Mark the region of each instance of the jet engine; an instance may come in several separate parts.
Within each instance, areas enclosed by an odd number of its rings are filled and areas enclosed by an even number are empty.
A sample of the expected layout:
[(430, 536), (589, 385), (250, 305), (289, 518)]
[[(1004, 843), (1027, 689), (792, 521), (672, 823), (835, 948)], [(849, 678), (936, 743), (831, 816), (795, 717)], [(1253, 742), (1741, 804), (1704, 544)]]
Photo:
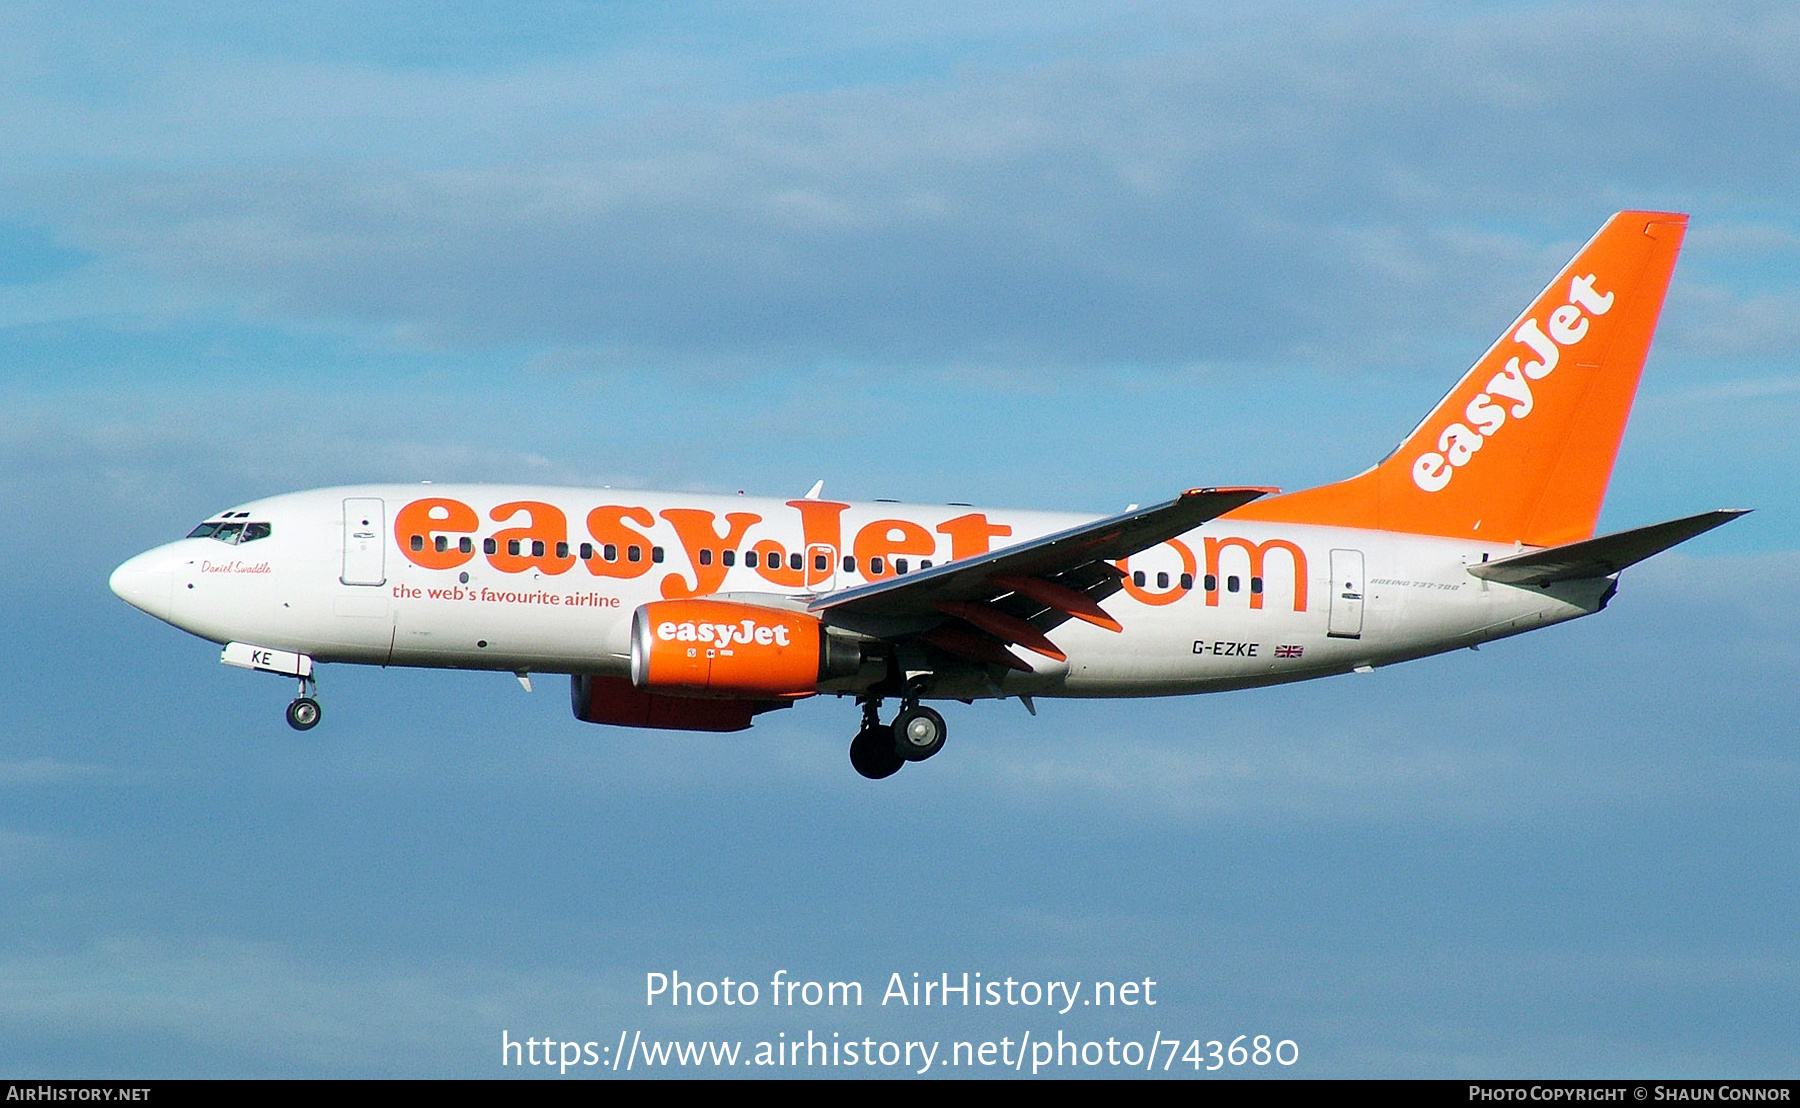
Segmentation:
[(694, 599), (651, 602), (636, 609), (631, 638), (631, 679), (634, 686), (647, 691), (757, 698), (794, 698), (813, 694), (822, 681), (856, 675), (862, 660), (862, 647), (854, 637), (827, 627), (808, 613), (721, 600)]

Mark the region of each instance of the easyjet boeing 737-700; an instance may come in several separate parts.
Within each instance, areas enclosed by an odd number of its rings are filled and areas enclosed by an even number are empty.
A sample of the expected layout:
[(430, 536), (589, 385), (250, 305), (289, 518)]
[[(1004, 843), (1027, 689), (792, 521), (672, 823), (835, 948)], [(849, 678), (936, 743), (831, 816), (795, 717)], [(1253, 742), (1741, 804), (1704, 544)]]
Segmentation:
[[(212, 515), (186, 537), (129, 559), (112, 574), (111, 589), (135, 607), (223, 646), (223, 662), (299, 679), (287, 720), (302, 731), (319, 722), (315, 667), (322, 662), (457, 668), (570, 675), (575, 716), (594, 724), (704, 731), (743, 730), (759, 715), (823, 693), (856, 698), (862, 720), (849, 752), (856, 770), (875, 779), (939, 752), (946, 722), (927, 702), (1002, 697), (1134, 697), (1240, 689), (1357, 671), (1470, 646), (1597, 612), (1613, 597), (1622, 569), (1740, 515), (1722, 509), (1595, 538), (1596, 519), (1687, 222), (1679, 213), (1617, 213), (1385, 461), (1352, 479), (1289, 494), (1253, 487), (1195, 487), (1166, 502), (1108, 517), (823, 499), (820, 488), (790, 500), (519, 486), (369, 485), (274, 496)], [(887, 724), (879, 713), (889, 699), (901, 706)]]

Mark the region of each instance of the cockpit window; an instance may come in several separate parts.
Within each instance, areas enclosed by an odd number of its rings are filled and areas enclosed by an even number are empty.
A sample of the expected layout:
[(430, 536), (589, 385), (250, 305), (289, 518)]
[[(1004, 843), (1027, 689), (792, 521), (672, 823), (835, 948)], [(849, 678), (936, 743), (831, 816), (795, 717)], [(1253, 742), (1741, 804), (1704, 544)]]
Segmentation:
[(216, 520), (203, 523), (189, 533), (188, 538), (210, 538), (233, 545), (251, 542), (272, 535), (272, 525), (266, 522), (241, 522), (229, 520)]

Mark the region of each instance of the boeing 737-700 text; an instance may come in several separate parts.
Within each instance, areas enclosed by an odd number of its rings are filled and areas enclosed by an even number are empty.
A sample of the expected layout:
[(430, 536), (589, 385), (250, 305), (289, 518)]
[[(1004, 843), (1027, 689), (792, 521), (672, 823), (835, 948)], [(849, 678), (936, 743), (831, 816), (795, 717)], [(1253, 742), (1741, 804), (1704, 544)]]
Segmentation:
[[(287, 720), (301, 730), (319, 722), (314, 666), (321, 662), (463, 668), (570, 675), (575, 716), (596, 724), (706, 731), (743, 730), (756, 715), (822, 693), (857, 698), (862, 724), (849, 750), (857, 771), (879, 779), (942, 748), (947, 726), (926, 700), (1174, 695), (1243, 688), (1346, 673), (1478, 644), (1600, 611), (1626, 567), (1738, 516), (1725, 509), (1594, 538), (1594, 526), (1687, 222), (1679, 213), (1617, 213), (1383, 463), (1347, 480), (1290, 494), (1249, 487), (1194, 488), (1165, 503), (1108, 517), (822, 499), (819, 487), (793, 500), (511, 486), (358, 486), (275, 496), (215, 514), (182, 539), (129, 559), (110, 578), (119, 597), (174, 626), (223, 644), (223, 662), (299, 679)], [(901, 702), (890, 723), (880, 722), (883, 700)]]

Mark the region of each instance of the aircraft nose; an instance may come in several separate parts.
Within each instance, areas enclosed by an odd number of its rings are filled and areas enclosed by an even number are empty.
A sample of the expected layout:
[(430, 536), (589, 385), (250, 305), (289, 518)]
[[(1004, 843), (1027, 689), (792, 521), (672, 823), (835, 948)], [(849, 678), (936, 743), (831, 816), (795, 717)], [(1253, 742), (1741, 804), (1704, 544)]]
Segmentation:
[(151, 615), (167, 620), (171, 610), (174, 578), (173, 567), (165, 551), (158, 549), (139, 554), (117, 567), (109, 579), (109, 586), (114, 593), (129, 604)]

